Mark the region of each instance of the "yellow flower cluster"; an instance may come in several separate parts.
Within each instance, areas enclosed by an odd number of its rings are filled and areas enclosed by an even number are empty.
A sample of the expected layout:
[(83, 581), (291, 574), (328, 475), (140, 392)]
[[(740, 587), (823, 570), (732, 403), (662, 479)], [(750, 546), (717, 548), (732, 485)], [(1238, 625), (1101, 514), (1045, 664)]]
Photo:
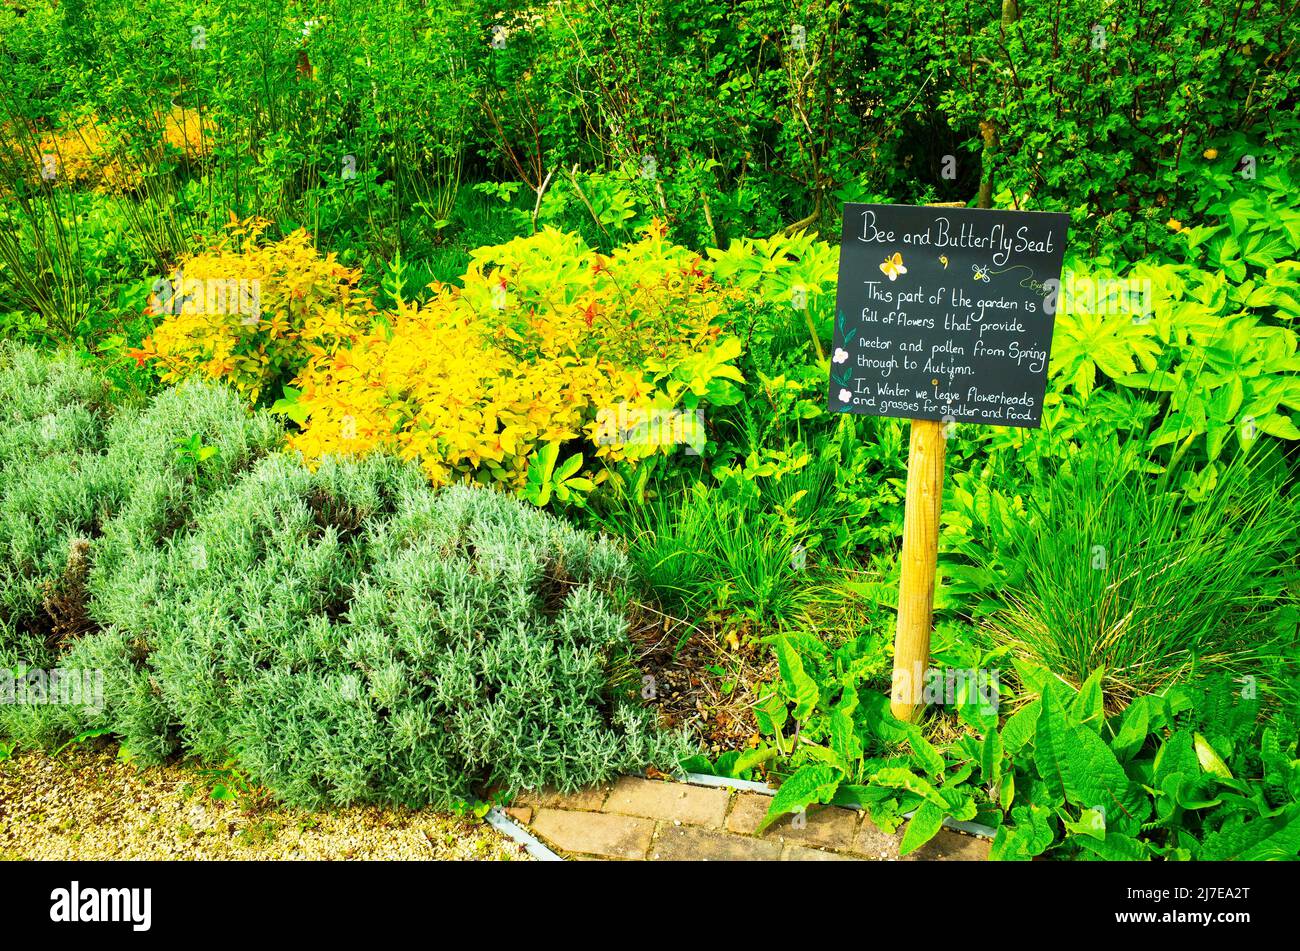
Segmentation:
[(322, 257), (302, 228), (276, 243), (262, 240), (267, 221), (254, 218), (241, 221), (233, 219), (224, 236), (210, 249), (186, 259), (168, 279), (156, 282), (149, 311), (164, 318), (139, 350), (131, 352), (141, 362), (156, 360), (166, 383), (197, 373), (230, 384), (255, 402), (270, 382), (292, 379), (312, 357), (328, 357), (369, 330), (374, 310), (369, 298), (354, 289), (360, 274), (338, 264), (333, 253)]
[(418, 307), (404, 304), (349, 348), (315, 355), (300, 378), (299, 412), (308, 416), (303, 431), (290, 442), (308, 458), (359, 453), (382, 447), (420, 462), (435, 484), (467, 477), (517, 490), (525, 483), (530, 455), (545, 444), (587, 439), (589, 454), (611, 461), (635, 459), (666, 449), (661, 440), (632, 438), (608, 425), (623, 407), (695, 407), (721, 380), (741, 378), (728, 362), (739, 348), (724, 346), (719, 325), (735, 296), (705, 275), (698, 255), (665, 241), (662, 226), (655, 224), (642, 240), (602, 257), (575, 236), (550, 230), (475, 252), (460, 287), (433, 284), (431, 298)]
[(34, 174), (58, 184), (91, 187), (100, 193), (123, 194), (140, 186), (140, 168), (152, 168), (169, 152), (192, 162), (204, 158), (210, 147), (210, 130), (196, 110), (172, 106), (168, 112), (158, 114), (148, 134), (149, 138), (157, 137), (157, 141), (147, 146), (145, 155), (132, 158), (130, 137), (116, 133), (96, 117), (66, 122), (59, 130), (43, 135), (36, 147), (37, 154), (30, 156)]

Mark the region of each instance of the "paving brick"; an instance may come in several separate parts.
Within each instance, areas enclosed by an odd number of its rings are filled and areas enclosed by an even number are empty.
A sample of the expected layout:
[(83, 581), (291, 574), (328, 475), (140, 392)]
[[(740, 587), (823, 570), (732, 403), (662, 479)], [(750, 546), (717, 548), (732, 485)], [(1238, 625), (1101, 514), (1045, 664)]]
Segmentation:
[(893, 860), (898, 858), (898, 851), (901, 840), (901, 831), (890, 834), (879, 829), (871, 820), (869, 816), (864, 816), (850, 850), (875, 860)]
[(605, 785), (585, 789), (572, 793), (558, 795), (550, 804), (551, 808), (571, 810), (599, 811), (608, 795), (610, 787)]
[(726, 829), (741, 834), (753, 834), (768, 810), (772, 797), (756, 793), (740, 792), (735, 797), (725, 822)]
[(781, 857), (783, 861), (864, 861), (860, 856), (844, 854), (790, 844), (786, 846), (784, 852)]
[(607, 783), (570, 793), (561, 793), (553, 789), (520, 792), (512, 801), (512, 805), (530, 807), (534, 809), (549, 808), (588, 811), (599, 811), (611, 788)]
[(954, 830), (945, 828), (940, 830), (930, 842), (906, 856), (904, 861), (986, 861), (992, 844), (988, 839), (965, 835)]
[(577, 812), (543, 807), (538, 813), (531, 824), (531, 830), (560, 850), (609, 858), (644, 859), (653, 837), (655, 824), (649, 820), (633, 817), (591, 812)]
[[(849, 848), (853, 842), (858, 819), (856, 812), (838, 807), (811, 806), (803, 818), (802, 828), (795, 824), (795, 816), (786, 816), (776, 820), (764, 831), (763, 838), (795, 842), (800, 844), (828, 848)], [(754, 834), (770, 806), (772, 797), (757, 793), (739, 793), (724, 824), (728, 831), (746, 835)]]
[(717, 828), (721, 826), (726, 813), (730, 794), (724, 789), (695, 786), (679, 783), (624, 777), (619, 780), (602, 807), (605, 812), (639, 816)]
[[(781, 817), (760, 838), (753, 835), (772, 801), (770, 796), (745, 791), (732, 796), (727, 790), (625, 776), (613, 786), (605, 785), (566, 795), (549, 790), (520, 795), (506, 811), (559, 850), (579, 858), (741, 861), (798, 861), (897, 860), (904, 827), (889, 835), (852, 810), (823, 806), (811, 806), (801, 828), (793, 824), (793, 817)], [(975, 861), (988, 859), (989, 841), (944, 828), (926, 845), (905, 858), (909, 861), (945, 860)]]
[[(904, 857), (904, 861), (932, 861), (939, 860), (982, 861), (987, 859), (990, 843), (987, 839), (965, 835), (954, 830), (945, 828), (940, 830), (930, 842)], [(872, 859), (895, 860), (899, 858), (898, 850), (906, 828), (905, 824), (892, 834), (885, 833), (876, 827), (868, 817), (864, 817), (852, 847), (852, 851)]]
[(526, 806), (511, 806), (504, 809), (505, 814), (517, 822), (526, 825), (531, 822), (533, 814), (533, 808)]
[(780, 859), (782, 846), (776, 842), (736, 835), (695, 827), (661, 824), (648, 857), (652, 860), (669, 861), (774, 861)]

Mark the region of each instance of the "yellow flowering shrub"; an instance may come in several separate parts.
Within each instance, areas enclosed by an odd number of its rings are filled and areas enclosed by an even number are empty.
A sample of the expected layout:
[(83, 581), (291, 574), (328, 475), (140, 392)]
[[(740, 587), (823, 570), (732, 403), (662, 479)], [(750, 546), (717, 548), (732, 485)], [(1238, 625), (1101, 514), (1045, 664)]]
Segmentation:
[[(579, 237), (552, 229), (475, 252), (460, 286), (432, 285), (432, 297), (419, 306), (404, 303), (349, 347), (314, 355), (299, 379), (298, 416), (306, 422), (290, 444), (309, 458), (386, 449), (419, 461), (435, 484), (468, 477), (522, 491), (534, 452), (547, 447), (552, 466), (555, 446), (611, 461), (632, 460), (670, 449), (664, 427), (626, 426), (627, 408), (661, 407), (666, 413), (695, 411), (702, 403), (723, 404), (737, 401), (741, 376), (731, 362), (741, 352), (739, 343), (720, 328), (736, 296), (709, 278), (698, 256), (665, 240), (662, 225), (654, 224), (641, 240), (604, 256), (588, 248)], [(578, 472), (572, 456), (562, 470), (566, 478)]]
[(152, 167), (169, 152), (192, 162), (204, 158), (210, 147), (210, 131), (196, 110), (172, 106), (168, 112), (158, 114), (155, 124), (158, 141), (147, 145), (145, 157), (124, 160), (127, 144), (106, 124), (96, 117), (67, 121), (58, 129), (42, 136), (30, 158), (34, 177), (42, 177), (57, 184), (90, 187), (100, 193), (119, 194), (130, 192), (140, 184), (139, 167)]
[(342, 346), (348, 346), (368, 331), (375, 310), (369, 298), (356, 290), (360, 272), (339, 265), (333, 253), (322, 257), (303, 228), (273, 243), (262, 238), (268, 222), (254, 218), (241, 221), (233, 219), (225, 234), (209, 249), (185, 259), (169, 278), (156, 282), (149, 310), (162, 318), (139, 350), (131, 352), (139, 362), (154, 361), (164, 382), (173, 382), (196, 373), (228, 383), (255, 402), (274, 381), (293, 379), (312, 357), (326, 357)]

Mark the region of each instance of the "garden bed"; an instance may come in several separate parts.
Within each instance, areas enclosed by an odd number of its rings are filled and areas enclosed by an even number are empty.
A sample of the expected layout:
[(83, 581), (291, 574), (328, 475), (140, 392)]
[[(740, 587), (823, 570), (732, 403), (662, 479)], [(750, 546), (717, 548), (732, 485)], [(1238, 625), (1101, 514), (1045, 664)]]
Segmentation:
[[(1052, 8), (755, 1), (682, 7), (607, 0), (502, 11), (494, 3), (364, 5), (316, 0), (311, 15), (227, 0), (0, 4), (0, 764), (9, 810), (3, 848), (19, 854), (49, 825), (60, 849), (108, 849), (95, 815), (144, 855), (149, 821), (163, 822), (158, 847), (207, 856), (245, 840), (258, 854), (346, 854), (354, 816), (358, 835), (412, 857), (425, 813), (397, 806), (495, 816), (514, 795), (590, 800), (605, 783), (705, 774), (776, 790), (760, 801), (743, 794), (694, 832), (679, 833), (668, 814), (536, 806), (560, 826), (599, 815), (632, 829), (640, 858), (671, 836), (736, 831), (725, 827), (744, 799), (743, 852), (788, 859), (792, 841), (771, 845), (768, 830), (834, 815), (852, 840), (869, 824), (900, 856), (933, 855), (954, 826), (976, 823), (994, 860), (1294, 858), (1300, 852), (1300, 91), (1287, 10), (1276, 3), (1158, 0), (1154, 12), (1065, 0)], [(1015, 408), (970, 422), (870, 415), (851, 388), (892, 361), (863, 328), (875, 316), (915, 329), (929, 320), (981, 340), (979, 365), (956, 370), (959, 340), (932, 341), (953, 379), (1030, 360), (1013, 389), (964, 399)], [(908, 208), (898, 220), (960, 219), (960, 239), (929, 247), (921, 230), (870, 260), (842, 251), (865, 207)], [(1043, 265), (972, 263), (973, 222), (1038, 221)], [(900, 558), (913, 445), (929, 445), (935, 521), (922, 559)], [(904, 312), (926, 296), (916, 284), (958, 274), (989, 301)], [(177, 762), (198, 763), (240, 806), (179, 801)], [(473, 830), (430, 818), (438, 857), (493, 849)], [(903, 657), (926, 684), (922, 712), (890, 704)], [(963, 394), (922, 370), (912, 392), (876, 393), (910, 407), (930, 383), (951, 408)], [(330, 842), (313, 845), (282, 809), (318, 809)], [(898, 613), (904, 563), (934, 570)], [(1031, 336), (1004, 341), (1023, 302)], [(922, 340), (901, 340), (899, 354), (923, 354)]]

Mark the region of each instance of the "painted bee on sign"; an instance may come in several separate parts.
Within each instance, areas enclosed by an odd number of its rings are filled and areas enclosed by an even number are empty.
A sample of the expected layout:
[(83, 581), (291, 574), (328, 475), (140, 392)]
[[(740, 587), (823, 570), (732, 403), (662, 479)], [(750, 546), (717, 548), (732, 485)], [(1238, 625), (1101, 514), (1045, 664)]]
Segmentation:
[(896, 252), (879, 265), (881, 271), (892, 281), (896, 280), (899, 274), (903, 274), (907, 273), (907, 269), (903, 264), (900, 252)]
[(974, 273), (974, 279), (978, 281), (990, 282), (990, 278), (988, 272), (988, 267), (975, 264), (972, 264), (972, 270)]

